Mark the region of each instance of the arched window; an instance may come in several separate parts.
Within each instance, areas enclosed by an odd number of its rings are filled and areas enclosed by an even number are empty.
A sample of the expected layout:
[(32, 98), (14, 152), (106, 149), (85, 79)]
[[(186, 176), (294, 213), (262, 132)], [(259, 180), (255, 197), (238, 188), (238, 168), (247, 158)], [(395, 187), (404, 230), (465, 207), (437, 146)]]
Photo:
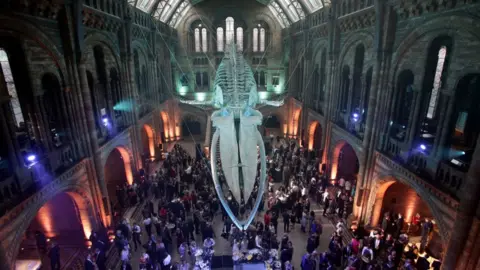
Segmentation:
[(208, 48), (207, 41), (207, 32), (206, 28), (203, 28), (202, 31), (202, 50), (203, 52), (207, 52)]
[(195, 47), (195, 52), (200, 52), (201, 50), (200, 33), (200, 29), (198, 28), (197, 27), (194, 31), (194, 35), (195, 41), (194, 39)]
[(260, 74), (260, 85), (262, 86), (266, 86), (265, 72), (263, 71), (261, 71)]
[(202, 81), (202, 86), (207, 87), (208, 87), (209, 83), (209, 79), (208, 74), (207, 72), (203, 72)]
[(227, 19), (226, 17), (226, 43), (227, 45), (231, 43), (234, 39), (234, 20), (232, 17), (228, 17)]
[(264, 52), (265, 50), (265, 30), (264, 28), (260, 28), (260, 39), (259, 37), (260, 43), (259, 41), (260, 45), (260, 52)]
[(427, 114), (427, 118), (432, 119), (434, 118), (437, 106), (437, 103), (439, 95), (439, 90), (441, 86), (442, 80), (442, 73), (444, 68), (446, 53), (447, 55), (447, 50), (446, 46), (442, 46), (439, 50), (438, 52), (438, 56), (433, 85), (432, 92), (431, 92), (429, 104)]
[(16, 88), (11, 69), (8, 56), (6, 52), (3, 48), (0, 48), (0, 68), (2, 69), (5, 82), (7, 87), (8, 93), (11, 97), (10, 100), (11, 106), (13, 111), (16, 124), (17, 127), (20, 127), (21, 123), (25, 123), (25, 122), (20, 104), (19, 98), (17, 94)]
[(253, 52), (258, 52), (258, 28), (254, 28), (253, 31)]
[(208, 51), (208, 35), (207, 30), (200, 22), (199, 24), (195, 24), (194, 29), (194, 46), (195, 52), (199, 53), (202, 52), (204, 53)]
[(253, 52), (263, 52), (265, 51), (266, 33), (265, 28), (261, 27), (261, 26), (259, 23), (258, 26), (253, 29)]
[(201, 87), (202, 85), (202, 74), (200, 72), (196, 72), (196, 87)]
[(224, 50), (224, 32), (222, 27), (218, 27), (217, 30), (217, 51), (219, 52), (223, 52)]
[(242, 27), (238, 27), (236, 30), (236, 38), (237, 48), (239, 51), (243, 51), (243, 29)]

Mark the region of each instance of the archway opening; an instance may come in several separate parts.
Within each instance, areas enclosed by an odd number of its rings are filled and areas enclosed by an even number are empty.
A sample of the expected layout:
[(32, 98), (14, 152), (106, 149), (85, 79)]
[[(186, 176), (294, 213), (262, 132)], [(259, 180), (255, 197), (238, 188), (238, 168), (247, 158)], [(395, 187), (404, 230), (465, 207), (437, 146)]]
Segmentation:
[(162, 111), (161, 114), (161, 116), (163, 124), (163, 135), (166, 141), (168, 141), (170, 137), (170, 134), (172, 134), (172, 137), (174, 137), (174, 135), (173, 130), (171, 133), (170, 131), (170, 127), (169, 129), (170, 124), (168, 115), (166, 112)]
[(290, 133), (290, 137), (292, 138), (296, 138), (298, 134), (300, 124), (299, 121), (300, 121), (301, 109), (297, 109), (294, 113), (293, 117), (292, 122)]
[(322, 144), (322, 128), (319, 122), (315, 121), (310, 124), (308, 132), (309, 132), (308, 137), (308, 150), (314, 153), (315, 153), (315, 157), (321, 158)]
[(40, 208), (28, 227), (24, 234), (20, 244), (20, 248), (15, 259), (15, 269), (37, 269), (36, 265), (49, 270), (51, 263), (47, 251), (57, 244), (60, 251), (59, 263), (64, 269), (69, 269), (69, 265), (80, 256), (83, 256), (89, 245), (87, 240), (90, 235), (92, 229), (92, 225), (89, 216), (88, 202), (77, 193), (73, 192), (63, 192), (53, 197)]
[(191, 115), (186, 115), (182, 120), (182, 135), (187, 138), (191, 137), (192, 136), (197, 136), (202, 134), (201, 125), (200, 121), (198, 119)]
[(121, 147), (117, 147), (111, 151), (106, 161), (104, 168), (104, 174), (105, 182), (107, 186), (107, 191), (111, 202), (114, 207), (120, 202), (119, 197), (120, 195), (118, 190), (126, 185), (131, 185), (133, 182), (133, 177), (132, 173), (130, 157), (128, 151)]
[(409, 242), (417, 245), (420, 249), (425, 251), (435, 258), (441, 258), (441, 254), (443, 249), (443, 244), (438, 227), (429, 205), (411, 186), (398, 181), (394, 178), (390, 178), (379, 186), (375, 195), (375, 199), (371, 221), (373, 226), (377, 226), (384, 230), (386, 234), (390, 234), (396, 237), (402, 233), (409, 235)]
[(153, 130), (151, 126), (145, 124), (142, 129), (141, 136), (143, 151), (144, 160), (145, 159), (151, 159), (155, 157), (155, 149), (154, 138), (154, 134)]
[(359, 169), (359, 161), (355, 151), (351, 145), (343, 141), (338, 143), (334, 150), (331, 175), (331, 179), (335, 180), (342, 178), (346, 181), (350, 181), (353, 187), (355, 186)]

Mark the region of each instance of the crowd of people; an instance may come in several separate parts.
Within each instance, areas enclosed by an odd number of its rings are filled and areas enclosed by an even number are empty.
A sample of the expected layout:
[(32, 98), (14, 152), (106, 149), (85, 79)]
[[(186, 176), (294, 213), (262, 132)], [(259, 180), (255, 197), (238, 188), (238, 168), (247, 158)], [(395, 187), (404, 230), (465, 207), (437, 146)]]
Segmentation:
[[(123, 219), (116, 226), (114, 244), (118, 251), (123, 269), (131, 269), (134, 262), (141, 270), (172, 269), (210, 269), (215, 241), (227, 241), (231, 244), (234, 263), (252, 263), (252, 259), (272, 263), (268, 268), (289, 270), (298, 267), (304, 270), (329, 269), (415, 269), (426, 269), (426, 256), (419, 256), (424, 250), (408, 244), (408, 237), (399, 226), (393, 227), (388, 224), (369, 233), (361, 224), (353, 232), (345, 226), (353, 210), (353, 198), (355, 194), (355, 179), (339, 179), (333, 183), (321, 169), (320, 161), (295, 142), (276, 138), (271, 141), (272, 149), (268, 158), (268, 188), (264, 194), (259, 194), (258, 178), (251, 196), (245, 201), (237, 202), (229, 191), (221, 172), (219, 178), (226, 195), (226, 199), (234, 215), (240, 217), (251, 211), (256, 200), (262, 200), (255, 220), (247, 230), (239, 231), (219, 202), (210, 173), (210, 165), (207, 158), (193, 159), (177, 144), (163, 162), (160, 170), (143, 178), (136, 184), (116, 194), (121, 207), (137, 205), (145, 200), (141, 223)], [(105, 248), (104, 240), (92, 239), (92, 253), (87, 258), (86, 269), (105, 269), (103, 265)], [(319, 253), (320, 240), (323, 230), (319, 212), (337, 224), (326, 251)], [(304, 247), (294, 246), (289, 233), (296, 229), (305, 234), (307, 240)], [(221, 235), (216, 235), (212, 223), (217, 214), (221, 214), (224, 225)], [(138, 261), (131, 261), (131, 252), (140, 249), (144, 251)], [(292, 264), (294, 251), (303, 254), (300, 265)], [(388, 215), (388, 221), (394, 220), (396, 224), (403, 224), (402, 215)], [(179, 258), (177, 262), (172, 261), (172, 252), (178, 252)], [(279, 236), (279, 225), (283, 221), (283, 235)], [(148, 241), (142, 241), (141, 235), (147, 235)], [(87, 268), (90, 263), (96, 268)], [(312, 205), (319, 210), (314, 212)], [(422, 224), (427, 229), (432, 227)]]

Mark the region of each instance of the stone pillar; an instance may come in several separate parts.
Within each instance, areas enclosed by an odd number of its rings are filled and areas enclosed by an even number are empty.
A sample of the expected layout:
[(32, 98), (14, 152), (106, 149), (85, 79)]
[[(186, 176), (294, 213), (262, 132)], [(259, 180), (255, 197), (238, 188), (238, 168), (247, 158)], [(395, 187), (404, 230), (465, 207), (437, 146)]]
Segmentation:
[(408, 147), (407, 151), (408, 150), (412, 148), (412, 144), (414, 139), (418, 124), (419, 121), (423, 121), (423, 119), (419, 119), (420, 116), (419, 113), (421, 105), (421, 101), (422, 97), (421, 92), (417, 91), (415, 91), (414, 100), (414, 109), (412, 114), (410, 114), (409, 118), (407, 134), (406, 141), (406, 146)]
[(462, 189), (459, 208), (458, 207), (449, 242), (443, 259), (442, 268), (446, 270), (455, 269), (459, 269), (465, 263), (458, 260), (464, 252), (464, 257), (469, 258), (470, 254), (465, 249), (466, 244), (468, 241), (469, 232), (472, 227), (472, 221), (478, 206), (480, 198), (478, 195), (480, 192), (480, 171), (480, 136), (478, 136), (475, 150), (473, 154), (469, 169)]
[(134, 65), (133, 56), (130, 52), (127, 56), (127, 69), (129, 69), (129, 75), (130, 76), (129, 84), (131, 91), (132, 107), (133, 107), (132, 114), (133, 118), (132, 129), (132, 142), (133, 144), (132, 149), (135, 168), (139, 169), (142, 165), (141, 159), (141, 155), (139, 149), (142, 149), (139, 147), (141, 144), (141, 137), (139, 134), (138, 116), (136, 108), (137, 106), (137, 102), (139, 98), (137, 86), (134, 80)]
[(458, 269), (468, 269), (475, 270), (475, 265), (480, 254), (480, 250), (477, 245), (480, 244), (480, 239), (479, 235), (480, 231), (480, 221), (478, 217), (475, 217), (470, 228), (467, 242), (465, 243), (465, 247), (460, 256), (459, 262)]
[(206, 147), (210, 147), (211, 139), (212, 125), (211, 116), (209, 113), (207, 120), (206, 133), (204, 145)]
[(347, 102), (346, 115), (347, 119), (346, 120), (346, 124), (348, 125), (352, 111), (353, 98), (354, 86), (354, 81), (353, 79), (354, 77), (352, 73), (349, 77), (349, 88), (347, 94)]
[(115, 114), (113, 107), (114, 107), (113, 100), (113, 91), (114, 91), (111, 86), (109, 79), (109, 71), (105, 71), (107, 72), (107, 76), (105, 84), (104, 84), (106, 96), (106, 100), (107, 110), (109, 114), (109, 116), (111, 120), (111, 130), (108, 132), (113, 134), (110, 134), (114, 136), (117, 134), (117, 126)]
[[(32, 113), (32, 118), (31, 120), (38, 131), (39, 138), (43, 143), (45, 150), (50, 151), (53, 149), (51, 140), (50, 139), (48, 120), (46, 114), (43, 102), (43, 96), (39, 95), (34, 97), (34, 113)], [(37, 134), (34, 135), (37, 136)]]
[[(446, 153), (445, 144), (451, 130), (449, 129), (455, 103), (455, 97), (454, 92), (450, 94), (445, 94), (445, 101), (447, 109), (446, 110), (440, 110), (440, 117), (441, 121), (438, 125), (435, 137), (434, 150), (436, 160), (440, 160), (444, 158)], [(445, 108), (445, 104), (441, 104), (444, 106), (438, 108)]]
[(82, 146), (80, 140), (81, 133), (77, 125), (77, 119), (74, 112), (74, 105), (72, 101), (71, 94), (71, 87), (65, 87), (63, 92), (62, 101), (65, 105), (64, 108), (68, 113), (69, 117), (67, 120), (69, 127), (70, 133), (69, 139), (72, 145), (75, 150), (76, 159), (83, 156)]
[(2, 68), (0, 66), (0, 123), (1, 131), (4, 137), (7, 141), (8, 150), (9, 154), (9, 161), (12, 162), (12, 166), (15, 170), (18, 165), (23, 163), (23, 161), (19, 154), (20, 154), (20, 148), (17, 141), (16, 137), (14, 124), (13, 113), (10, 104), (10, 100), (11, 98), (8, 92), (7, 86), (4, 77)]
[(88, 134), (90, 138), (90, 146), (93, 156), (93, 160), (97, 177), (98, 185), (101, 190), (104, 209), (108, 217), (111, 212), (111, 207), (107, 188), (104, 177), (104, 172), (100, 155), (98, 148), (97, 134), (96, 129), (93, 109), (92, 102), (90, 94), (90, 90), (88, 86), (88, 82), (86, 72), (85, 63), (78, 63), (78, 72), (79, 74), (81, 91), (83, 99), (83, 111), (85, 112), (86, 120), (87, 120)]
[(9, 154), (9, 160), (12, 164), (12, 169), (16, 169), (22, 162), (19, 155), (20, 148), (16, 139), (15, 134), (14, 128), (12, 125), (13, 123), (10, 118), (12, 117), (10, 107), (10, 97), (2, 95), (0, 98), (0, 121), (1, 131), (4, 137), (7, 141), (8, 150)]

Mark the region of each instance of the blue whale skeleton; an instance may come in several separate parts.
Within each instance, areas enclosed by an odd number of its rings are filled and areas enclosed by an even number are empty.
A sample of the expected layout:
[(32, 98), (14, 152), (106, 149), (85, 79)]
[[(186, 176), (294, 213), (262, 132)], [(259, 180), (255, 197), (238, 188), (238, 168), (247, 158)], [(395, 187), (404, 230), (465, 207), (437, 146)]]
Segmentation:
[[(260, 100), (252, 70), (243, 57), (241, 53), (237, 52), (235, 44), (230, 44), (224, 57), (218, 68), (214, 82), (215, 94), (212, 101), (180, 101), (193, 105), (212, 105), (220, 110), (213, 111), (211, 117), (213, 124), (216, 129), (211, 144), (211, 164), (212, 176), (219, 199), (224, 208), (234, 223), (239, 229), (244, 230), (251, 224), (259, 207), (266, 186), (266, 154), (262, 136), (256, 127), (262, 123), (262, 114), (254, 108), (258, 104), (277, 106), (283, 105), (283, 100), (277, 101)], [(249, 216), (245, 219), (239, 220), (233, 213), (228, 204), (218, 178), (217, 163), (220, 159), (221, 168), (231, 192), (237, 203), (241, 202), (243, 192), (243, 198), (245, 202), (249, 199), (253, 190), (257, 174), (257, 165), (259, 161), (261, 166), (257, 199)], [(240, 184), (240, 179), (243, 179), (243, 190)], [(234, 122), (239, 122), (238, 126)]]

